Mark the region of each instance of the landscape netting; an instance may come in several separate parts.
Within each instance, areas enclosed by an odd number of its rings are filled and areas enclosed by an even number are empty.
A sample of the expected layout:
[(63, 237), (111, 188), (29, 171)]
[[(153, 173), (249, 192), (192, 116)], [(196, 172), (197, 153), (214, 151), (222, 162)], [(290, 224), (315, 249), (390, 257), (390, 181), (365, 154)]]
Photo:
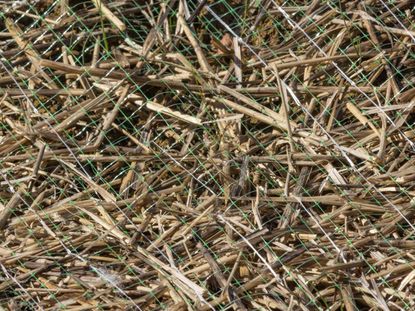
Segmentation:
[(133, 1), (125, 0), (29, 0), (0, 2), (0, 310), (415, 310), (415, 171), (414, 167), (415, 45), (414, 1), (386, 1), (173, 0)]

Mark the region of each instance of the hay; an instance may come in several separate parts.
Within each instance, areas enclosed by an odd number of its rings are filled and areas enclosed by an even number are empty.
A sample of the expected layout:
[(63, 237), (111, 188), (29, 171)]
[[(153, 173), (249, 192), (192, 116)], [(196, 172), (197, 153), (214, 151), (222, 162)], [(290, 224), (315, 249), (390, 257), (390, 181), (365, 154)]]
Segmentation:
[(301, 2), (261, 1), (122, 1), (122, 0), (0, 1), (0, 229), (0, 307), (11, 310), (227, 310), (414, 310), (415, 245), (414, 234), (414, 105), (414, 9), (411, 1), (386, 2), (380, 1)]

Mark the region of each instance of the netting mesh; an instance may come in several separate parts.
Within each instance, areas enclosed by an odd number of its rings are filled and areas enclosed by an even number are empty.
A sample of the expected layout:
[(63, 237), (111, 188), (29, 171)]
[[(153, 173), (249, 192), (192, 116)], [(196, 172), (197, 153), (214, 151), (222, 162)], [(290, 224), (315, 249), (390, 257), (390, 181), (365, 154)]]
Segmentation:
[(0, 308), (11, 310), (336, 310), (415, 310), (414, 180), (415, 34), (414, 1), (317, 1), (239, 0), (229, 1), (173, 0), (131, 1), (121, 0), (29, 0), (0, 2)]

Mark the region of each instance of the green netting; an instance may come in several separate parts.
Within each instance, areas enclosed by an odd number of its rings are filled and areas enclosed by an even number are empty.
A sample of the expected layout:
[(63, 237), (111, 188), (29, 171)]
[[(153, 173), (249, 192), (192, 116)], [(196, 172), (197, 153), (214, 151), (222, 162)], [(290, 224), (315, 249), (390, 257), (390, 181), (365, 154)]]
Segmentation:
[(414, 310), (415, 263), (414, 218), (414, 136), (415, 29), (413, 1), (222, 1), (29, 0), (0, 2), (0, 308), (7, 310), (229, 310)]

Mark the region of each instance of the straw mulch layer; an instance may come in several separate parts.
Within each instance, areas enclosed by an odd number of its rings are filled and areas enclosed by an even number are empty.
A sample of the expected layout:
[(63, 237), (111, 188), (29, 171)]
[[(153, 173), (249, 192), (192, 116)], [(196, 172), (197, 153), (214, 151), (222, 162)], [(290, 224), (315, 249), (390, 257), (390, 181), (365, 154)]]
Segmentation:
[(155, 1), (41, 1), (0, 1), (0, 306), (10, 310), (335, 310), (415, 310), (414, 179), (414, 136), (415, 79), (413, 1), (307, 1), (287, 4), (280, 1)]

